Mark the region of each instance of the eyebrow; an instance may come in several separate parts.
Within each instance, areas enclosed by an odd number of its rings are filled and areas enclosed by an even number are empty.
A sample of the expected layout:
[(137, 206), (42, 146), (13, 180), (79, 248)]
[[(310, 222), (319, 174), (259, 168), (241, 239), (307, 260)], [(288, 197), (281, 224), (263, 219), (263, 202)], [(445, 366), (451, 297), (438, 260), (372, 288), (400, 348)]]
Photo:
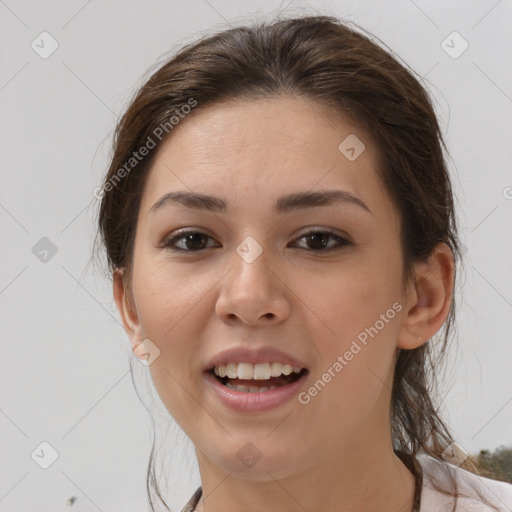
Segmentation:
[[(341, 190), (322, 190), (324, 191), (294, 193), (280, 197), (275, 202), (272, 209), (277, 213), (287, 213), (294, 210), (322, 206), (326, 206), (338, 203), (346, 203), (358, 206), (372, 214), (371, 210), (368, 207), (362, 200), (347, 191)], [(161, 209), (166, 205), (174, 203), (180, 203), (187, 207), (221, 213), (226, 213), (228, 209), (227, 202), (220, 198), (199, 193), (193, 193), (186, 191), (174, 191), (164, 195), (153, 205), (148, 213), (154, 212)]]

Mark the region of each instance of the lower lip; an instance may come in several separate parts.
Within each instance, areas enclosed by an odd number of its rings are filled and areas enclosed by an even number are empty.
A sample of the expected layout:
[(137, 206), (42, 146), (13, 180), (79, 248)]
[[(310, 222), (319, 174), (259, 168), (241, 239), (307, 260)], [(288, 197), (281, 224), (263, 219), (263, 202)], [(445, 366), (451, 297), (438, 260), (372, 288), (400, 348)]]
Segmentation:
[(304, 382), (309, 372), (307, 372), (296, 381), (292, 383), (262, 392), (251, 393), (238, 391), (230, 388), (220, 383), (218, 379), (210, 372), (204, 372), (205, 380), (212, 389), (221, 402), (228, 408), (238, 412), (258, 412), (270, 410), (279, 406), (289, 400), (298, 393)]

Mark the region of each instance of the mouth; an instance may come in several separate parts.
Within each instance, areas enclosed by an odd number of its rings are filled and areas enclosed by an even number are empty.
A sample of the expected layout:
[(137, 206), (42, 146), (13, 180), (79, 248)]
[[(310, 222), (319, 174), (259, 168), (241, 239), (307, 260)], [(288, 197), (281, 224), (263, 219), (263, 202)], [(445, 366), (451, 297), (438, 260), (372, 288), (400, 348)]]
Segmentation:
[(266, 379), (251, 379), (231, 378), (227, 376), (222, 377), (214, 372), (214, 367), (206, 371), (211, 375), (222, 385), (239, 392), (248, 393), (261, 393), (272, 390), (277, 388), (281, 388), (294, 383), (306, 376), (309, 372), (306, 368), (302, 368), (298, 373), (293, 372), (288, 375), (283, 374), (277, 377), (270, 377)]

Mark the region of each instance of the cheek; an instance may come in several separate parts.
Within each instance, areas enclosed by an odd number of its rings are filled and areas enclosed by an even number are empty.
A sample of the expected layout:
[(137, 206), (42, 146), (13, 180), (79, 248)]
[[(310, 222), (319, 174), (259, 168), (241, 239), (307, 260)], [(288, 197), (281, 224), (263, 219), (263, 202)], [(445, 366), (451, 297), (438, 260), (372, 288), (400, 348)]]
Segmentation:
[(179, 340), (183, 338), (179, 333), (192, 323), (191, 321), (201, 310), (201, 301), (206, 295), (208, 291), (208, 285), (200, 278), (188, 276), (187, 270), (178, 269), (175, 265), (174, 269), (169, 265), (159, 265), (151, 264), (151, 268), (141, 269), (138, 274), (134, 276), (134, 291), (137, 298), (137, 308), (142, 325), (147, 336), (152, 336), (165, 346), (174, 339), (179, 346)]
[(389, 382), (396, 348), (396, 338), (398, 333), (400, 304), (399, 283), (395, 270), (388, 267), (385, 271), (382, 264), (367, 265), (364, 261), (357, 268), (353, 266), (345, 272), (341, 270), (334, 275), (316, 282), (322, 286), (312, 287), (310, 281), (304, 301), (316, 315), (307, 315), (313, 320), (308, 331), (313, 334), (315, 345), (319, 353), (319, 363), (316, 373), (311, 378), (311, 383), (316, 389), (310, 391), (315, 395), (316, 407), (324, 410), (326, 415), (348, 424), (356, 423), (370, 413), (382, 392), (386, 393), (386, 386), (392, 386)]
[[(395, 281), (398, 279), (392, 269), (383, 269), (375, 264), (371, 265), (361, 262), (360, 266), (353, 265), (344, 269), (340, 267), (334, 272), (327, 273), (321, 277), (309, 277), (296, 287), (304, 291), (300, 296), (303, 304), (308, 308), (304, 310), (315, 324), (310, 326), (310, 331), (318, 334), (323, 345), (335, 351), (348, 349), (351, 341), (367, 328), (374, 325), (399, 297), (399, 287)], [(394, 310), (389, 313), (394, 317)]]
[(172, 415), (187, 408), (188, 394), (183, 392), (183, 385), (197, 378), (197, 369), (191, 367), (191, 356), (199, 350), (201, 335), (201, 326), (205, 323), (206, 308), (212, 306), (207, 304), (207, 293), (210, 288), (208, 284), (199, 279), (185, 279), (183, 271), (180, 275), (170, 275), (169, 270), (140, 271), (138, 275), (134, 275), (134, 291), (136, 298), (142, 337), (150, 340), (159, 349), (159, 355), (149, 367), (155, 386), (163, 401)]

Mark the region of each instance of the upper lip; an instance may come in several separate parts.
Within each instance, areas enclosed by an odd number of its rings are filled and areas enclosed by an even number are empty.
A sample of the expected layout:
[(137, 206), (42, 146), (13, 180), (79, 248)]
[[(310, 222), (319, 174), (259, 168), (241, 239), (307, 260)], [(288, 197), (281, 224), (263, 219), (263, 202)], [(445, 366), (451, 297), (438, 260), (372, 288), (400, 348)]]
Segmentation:
[(299, 360), (274, 347), (266, 346), (255, 348), (250, 348), (238, 346), (223, 351), (215, 355), (206, 365), (204, 370), (210, 370), (215, 367), (229, 363), (248, 363), (255, 364), (269, 362), (277, 362), (285, 365), (289, 365), (293, 367), (306, 368), (305, 364)]

